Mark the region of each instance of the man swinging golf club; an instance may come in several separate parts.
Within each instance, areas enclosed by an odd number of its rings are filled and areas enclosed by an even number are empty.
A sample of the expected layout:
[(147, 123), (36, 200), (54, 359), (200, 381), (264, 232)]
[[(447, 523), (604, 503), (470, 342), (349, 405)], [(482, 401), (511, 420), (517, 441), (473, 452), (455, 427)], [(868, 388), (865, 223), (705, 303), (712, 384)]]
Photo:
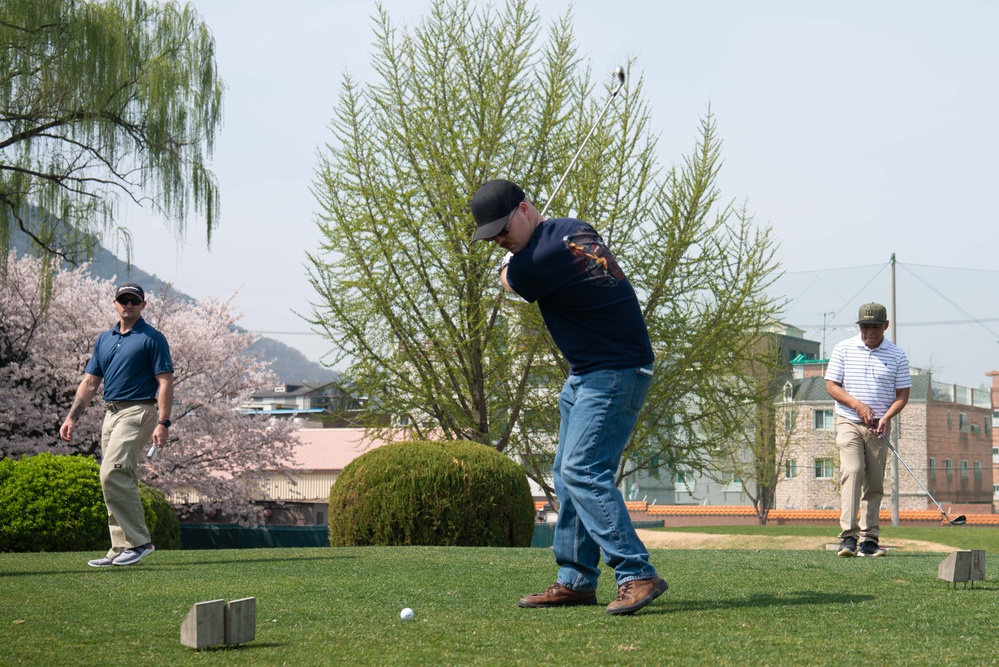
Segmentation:
[(560, 505), (552, 548), (559, 568), (556, 582), (542, 592), (521, 599), (518, 606), (531, 608), (595, 605), (600, 553), (615, 573), (619, 593), (606, 609), (609, 614), (630, 614), (646, 606), (669, 588), (649, 561), (649, 554), (636, 533), (614, 479), (624, 449), (651, 384), (654, 354), (636, 293), (600, 236), (589, 224), (572, 218), (544, 219), (517, 184), (506, 180), (492, 180), (479, 187), (470, 204), (478, 227), (472, 241), (491, 240), (510, 252), (498, 276), (505, 289), (537, 303), (551, 336), (571, 367), (559, 399), (561, 418), (559, 438), (552, 479)]
[(907, 358), (902, 350), (884, 337), (888, 324), (886, 307), (877, 303), (869, 303), (859, 307), (859, 335), (838, 343), (833, 350), (825, 376), (827, 393), (836, 401), (835, 412), (836, 440), (840, 455), (841, 475), (841, 526), (839, 556), (884, 556), (886, 552), (879, 545), (879, 514), (884, 491), (884, 474), (889, 450), (880, 437), (888, 433), (891, 419), (906, 406), (912, 384)]

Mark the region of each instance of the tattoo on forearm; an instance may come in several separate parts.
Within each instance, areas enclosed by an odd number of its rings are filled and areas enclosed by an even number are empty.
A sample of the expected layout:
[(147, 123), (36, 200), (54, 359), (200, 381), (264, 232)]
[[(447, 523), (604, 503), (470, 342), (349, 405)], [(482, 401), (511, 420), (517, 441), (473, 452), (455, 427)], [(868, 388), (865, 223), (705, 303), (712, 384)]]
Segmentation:
[(74, 400), (69, 413), (69, 417), (75, 421), (80, 417), (84, 411), (86, 406), (83, 401), (78, 398), (74, 399)]

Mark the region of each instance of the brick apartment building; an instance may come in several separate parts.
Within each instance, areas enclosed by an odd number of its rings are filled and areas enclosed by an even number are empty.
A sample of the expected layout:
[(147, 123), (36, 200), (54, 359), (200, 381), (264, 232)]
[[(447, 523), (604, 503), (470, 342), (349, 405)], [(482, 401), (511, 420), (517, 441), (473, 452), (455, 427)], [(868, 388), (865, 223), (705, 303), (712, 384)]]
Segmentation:
[[(994, 474), (993, 394), (999, 390), (994, 376), (992, 390), (970, 388), (936, 382), (929, 371), (912, 369), (913, 385), (908, 403), (900, 417), (898, 447), (900, 455), (944, 507), (952, 507), (954, 512), (994, 512)], [(791, 364), (795, 369), (794, 377), (786, 383), (781, 409), (794, 426), (793, 447), (785, 468), (785, 477), (777, 487), (775, 507), (782, 509), (839, 509), (838, 457), (833, 424), (834, 401), (825, 390), (824, 374), (828, 360), (797, 360)], [(899, 466), (899, 509), (923, 510), (935, 508), (914, 479)], [(891, 472), (885, 479), (886, 494), (882, 509), (891, 509)]]

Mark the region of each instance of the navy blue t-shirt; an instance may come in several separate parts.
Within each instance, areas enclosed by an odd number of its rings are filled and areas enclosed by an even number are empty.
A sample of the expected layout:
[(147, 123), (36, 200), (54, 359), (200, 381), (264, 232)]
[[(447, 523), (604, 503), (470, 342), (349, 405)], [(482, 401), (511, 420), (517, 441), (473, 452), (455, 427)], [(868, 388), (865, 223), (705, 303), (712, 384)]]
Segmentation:
[(507, 281), (512, 289), (529, 302), (537, 301), (542, 315), (554, 341), (569, 363), (573, 374), (577, 375), (600, 370), (635, 368), (650, 365), (654, 357), (646, 325), (634, 290), (600, 236), (590, 225), (575, 219), (563, 218), (544, 221), (538, 226), (528, 246), (512, 257), (507, 270)]
[(120, 322), (112, 330), (101, 333), (95, 342), (93, 354), (86, 366), (85, 373), (104, 378), (104, 401), (134, 401), (155, 399), (158, 387), (155, 375), (174, 371), (166, 337), (147, 323), (140, 317), (129, 331), (123, 335), (120, 331)]

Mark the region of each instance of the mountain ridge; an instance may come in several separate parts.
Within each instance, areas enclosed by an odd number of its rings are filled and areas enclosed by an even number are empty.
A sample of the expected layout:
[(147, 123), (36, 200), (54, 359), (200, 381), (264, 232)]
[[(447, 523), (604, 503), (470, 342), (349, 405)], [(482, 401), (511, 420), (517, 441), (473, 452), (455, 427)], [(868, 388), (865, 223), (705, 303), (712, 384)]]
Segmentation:
[[(270, 369), (277, 375), (279, 382), (286, 384), (307, 385), (322, 385), (339, 379), (342, 374), (319, 363), (311, 361), (298, 350), (274, 339), (259, 334), (257, 341), (247, 349), (270, 363)], [(99, 243), (91, 260), (89, 269), (92, 276), (107, 280), (136, 282), (150, 292), (161, 292), (168, 288), (179, 297), (193, 302), (198, 300), (178, 290), (169, 283), (143, 270), (134, 264), (130, 265)], [(19, 255), (26, 253), (29, 246), (29, 237), (17, 229), (13, 229), (11, 235), (11, 248)], [(237, 331), (246, 332), (244, 328), (236, 326)]]

